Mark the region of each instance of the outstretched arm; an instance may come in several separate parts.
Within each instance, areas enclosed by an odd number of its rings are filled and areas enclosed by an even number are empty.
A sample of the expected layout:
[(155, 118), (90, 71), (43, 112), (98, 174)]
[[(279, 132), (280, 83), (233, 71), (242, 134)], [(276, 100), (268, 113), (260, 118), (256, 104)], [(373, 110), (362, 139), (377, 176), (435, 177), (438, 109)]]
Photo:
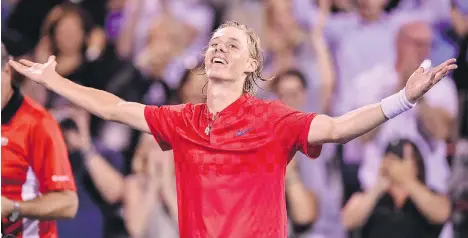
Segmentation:
[(144, 111), (145, 105), (137, 103), (127, 102), (114, 95), (104, 91), (82, 86), (60, 76), (55, 70), (56, 64), (54, 56), (50, 56), (47, 63), (43, 64), (35, 63), (27, 60), (13, 61), (9, 62), (12, 67), (20, 73), (34, 81), (44, 86), (69, 100), (73, 103), (83, 108), (93, 114), (105, 120), (110, 120), (126, 124), (138, 130), (149, 133), (150, 131), (144, 117)]
[(430, 70), (430, 65), (422, 65), (408, 80), (405, 89), (383, 100), (379, 103), (368, 105), (350, 112), (342, 116), (334, 118), (323, 115), (318, 115), (311, 123), (308, 136), (308, 144), (338, 143), (345, 143), (354, 139), (368, 132), (401, 113), (412, 108), (419, 98), (421, 98), (428, 90), (445, 76), (449, 72), (457, 68), (455, 59), (451, 59)]

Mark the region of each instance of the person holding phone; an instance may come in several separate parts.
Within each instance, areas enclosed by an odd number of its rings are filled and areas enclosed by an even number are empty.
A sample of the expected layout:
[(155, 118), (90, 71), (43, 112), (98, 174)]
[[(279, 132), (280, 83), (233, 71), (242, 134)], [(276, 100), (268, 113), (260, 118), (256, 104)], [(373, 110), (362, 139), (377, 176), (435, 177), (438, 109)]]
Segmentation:
[(392, 237), (420, 237), (435, 238), (439, 236), (445, 222), (449, 218), (451, 205), (447, 196), (436, 192), (425, 183), (426, 171), (424, 160), (418, 148), (412, 141), (405, 139), (397, 139), (388, 145), (385, 152), (378, 177), (374, 186), (362, 192), (354, 194), (344, 207), (342, 211), (342, 217), (343, 223), (347, 229), (352, 230), (362, 227), (362, 238), (369, 238), (377, 237), (381, 238)]

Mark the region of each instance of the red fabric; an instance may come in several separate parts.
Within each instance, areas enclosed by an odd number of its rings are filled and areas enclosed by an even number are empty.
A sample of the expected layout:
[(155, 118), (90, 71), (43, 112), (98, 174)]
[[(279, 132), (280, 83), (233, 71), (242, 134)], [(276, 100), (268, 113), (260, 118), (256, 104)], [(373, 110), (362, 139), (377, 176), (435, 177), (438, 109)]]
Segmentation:
[[(63, 138), (57, 123), (49, 113), (30, 99), (25, 97), (24, 101), (12, 119), (10, 123), (3, 125), (1, 129), (2, 135), (2, 148), (1, 152), (2, 158), (2, 165), (1, 195), (16, 201), (30, 200), (51, 191), (69, 190), (76, 191), (74, 179), (68, 157), (67, 150)], [(56, 223), (53, 221), (29, 222), (29, 227), (24, 226), (21, 219), (14, 224), (4, 224), (6, 234), (10, 234), (10, 230), (18, 231), (21, 233), (14, 233), (16, 237), (37, 237), (44, 238), (57, 237)], [(27, 229), (31, 231), (28, 236), (22, 233)]]
[(307, 139), (310, 123), (316, 115), (296, 111), (277, 101), (264, 101), (247, 95), (243, 95), (219, 114), (214, 122), (209, 137), (204, 132), (209, 123), (209, 114), (205, 104), (194, 105), (190, 104), (158, 107), (150, 106), (145, 107), (145, 117), (153, 136), (164, 149), (173, 149), (175, 162), (178, 199), (180, 236), (184, 238), (211, 237), (236, 238), (287, 237), (287, 220), (285, 202), (285, 186), (284, 182), (286, 165), (298, 149), (314, 159), (320, 154), (321, 146), (307, 146)]

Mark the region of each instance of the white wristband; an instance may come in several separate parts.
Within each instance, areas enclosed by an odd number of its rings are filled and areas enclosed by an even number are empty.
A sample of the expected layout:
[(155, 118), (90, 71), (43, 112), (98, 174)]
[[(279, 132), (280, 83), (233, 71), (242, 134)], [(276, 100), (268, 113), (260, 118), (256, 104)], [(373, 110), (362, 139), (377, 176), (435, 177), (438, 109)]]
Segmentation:
[(399, 92), (388, 97), (383, 99), (381, 102), (381, 107), (384, 114), (386, 118), (391, 119), (408, 110), (412, 108), (416, 105), (416, 103), (412, 104), (406, 97), (405, 88), (399, 91)]

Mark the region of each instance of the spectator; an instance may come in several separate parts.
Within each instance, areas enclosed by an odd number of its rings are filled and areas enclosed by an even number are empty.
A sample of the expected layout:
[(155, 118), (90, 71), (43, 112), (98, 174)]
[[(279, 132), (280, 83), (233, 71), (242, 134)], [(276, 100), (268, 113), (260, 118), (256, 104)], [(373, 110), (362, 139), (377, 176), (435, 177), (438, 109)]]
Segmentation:
[[(99, 238), (120, 238), (127, 237), (120, 214), (120, 206), (109, 197), (105, 197), (108, 193), (100, 193), (101, 190), (116, 189), (118, 193), (118, 187), (111, 187), (107, 184), (93, 182), (100, 180), (95, 178), (96, 174), (92, 169), (94, 169), (93, 164), (100, 161), (104, 161), (113, 169), (117, 171), (123, 171), (124, 159), (119, 153), (109, 150), (98, 144), (95, 147), (89, 132), (89, 115), (84, 111), (73, 108), (69, 118), (65, 119), (61, 122), (61, 126), (68, 149), (73, 172), (76, 179), (78, 197), (80, 201), (80, 205), (75, 219), (70, 221), (62, 221), (58, 222), (58, 226), (59, 236), (70, 238), (76, 237)], [(109, 168), (98, 171), (99, 176), (112, 176)]]
[[(289, 211), (290, 225), (289, 233), (291, 237), (300, 236), (308, 236), (312, 237), (321, 235), (334, 238), (344, 237), (344, 231), (340, 225), (339, 218), (339, 208), (341, 207), (342, 191), (341, 181), (339, 178), (339, 170), (334, 159), (333, 161), (327, 153), (320, 157), (325, 157), (313, 164), (304, 156), (298, 155), (294, 162), (288, 165), (288, 171), (286, 175), (286, 199)], [(272, 82), (272, 88), (280, 100), (289, 106), (302, 111), (306, 105), (308, 92), (307, 93), (308, 82), (302, 73), (296, 70), (289, 70), (278, 75)], [(323, 82), (333, 83), (334, 77), (331, 57), (327, 49), (322, 29), (326, 15), (319, 14), (319, 19), (322, 23), (315, 28), (311, 35), (311, 42), (316, 54), (320, 75)], [(325, 86), (322, 90), (324, 94), (319, 94), (322, 98), (322, 110), (326, 111), (328, 107), (329, 98), (326, 97), (331, 95)], [(329, 190), (323, 190), (323, 181), (332, 181), (329, 185)], [(322, 209), (319, 209), (322, 213), (317, 217), (317, 207), (316, 200)], [(307, 171), (306, 173), (302, 173), (303, 181), (297, 179), (299, 172)], [(316, 170), (327, 171), (329, 174), (322, 173)], [(325, 146), (325, 151), (330, 151), (329, 146)], [(292, 178), (296, 183), (287, 183)], [(317, 223), (313, 225), (313, 230), (310, 229), (315, 220)], [(329, 229), (331, 224), (335, 227)], [(299, 164), (299, 169), (295, 164)]]
[[(442, 194), (447, 194), (448, 181), (450, 170), (447, 158), (447, 150), (446, 141), (453, 138), (458, 112), (458, 105), (456, 89), (454, 83), (450, 77), (445, 77), (436, 87), (432, 88), (418, 104), (418, 110), (402, 114), (371, 134), (377, 134), (374, 141), (366, 145), (364, 151), (364, 158), (359, 173), (361, 185), (365, 188), (369, 188), (375, 182), (379, 161), (374, 159), (379, 156), (390, 141), (400, 138), (411, 138), (418, 147), (426, 160), (426, 182), (434, 190)], [(397, 52), (397, 60), (395, 66), (390, 65), (386, 67), (388, 71), (387, 76), (389, 80), (397, 81), (397, 91), (407, 82), (404, 78), (412, 73), (429, 54), (432, 40), (432, 31), (428, 24), (419, 21), (406, 24), (401, 29), (396, 40)]]
[[(68, 77), (75, 82), (92, 87), (94, 82), (94, 75), (89, 62), (85, 55), (87, 41), (90, 39), (93, 23), (88, 13), (76, 5), (71, 3), (65, 3), (54, 8), (49, 14), (47, 19), (44, 23), (43, 30), (45, 34), (37, 48), (35, 58), (40, 61), (46, 61), (46, 55), (55, 54), (58, 62), (62, 65), (56, 69)], [(47, 106), (52, 107), (59, 103), (57, 95), (51, 95), (48, 100)]]
[[(365, 102), (378, 102), (382, 97), (374, 92), (384, 92), (386, 97), (392, 93), (391, 86), (392, 82), (381, 80), (385, 74), (384, 66), (393, 63), (395, 59), (395, 52), (394, 39), (401, 25), (411, 20), (417, 19), (432, 20), (431, 11), (435, 5), (424, 4), (417, 12), (409, 12), (401, 10), (387, 14), (385, 10), (388, 0), (359, 0), (357, 9), (353, 12), (330, 15), (325, 31), (330, 47), (332, 47), (337, 71), (337, 79), (334, 98), (331, 109), (331, 114), (338, 116), (346, 112), (363, 106)], [(362, 159), (363, 144), (359, 139), (350, 142), (343, 146), (343, 159), (346, 164), (358, 164)], [(296, 8), (295, 13), (302, 24), (312, 27), (316, 25), (317, 20), (314, 13), (321, 10), (309, 4), (309, 7)], [(330, 6), (325, 4), (322, 8)]]
[(452, 176), (451, 177), (450, 188), (450, 192), (451, 198), (453, 205), (453, 209), (450, 221), (453, 223), (453, 238), (460, 238), (468, 236), (468, 209), (465, 205), (468, 201), (468, 141), (464, 140), (460, 140), (458, 144), (457, 154), (455, 157)]
[[(441, 193), (446, 193), (449, 173), (448, 163), (446, 159), (446, 150), (445, 139), (451, 135), (451, 129), (457, 116), (458, 104), (456, 90), (453, 81), (447, 77), (427, 93), (419, 103), (418, 110), (403, 114), (391, 120), (388, 124), (373, 132), (375, 136), (371, 143), (366, 145), (364, 160), (359, 172), (359, 177), (363, 188), (369, 188), (374, 184), (378, 174), (379, 161), (374, 159), (380, 155), (390, 141), (403, 137), (412, 139), (421, 152), (426, 164), (426, 181), (429, 186)], [(406, 83), (404, 77), (409, 76), (411, 70), (416, 69), (424, 58), (428, 56), (431, 42), (431, 28), (423, 22), (413, 22), (404, 26), (399, 33), (397, 42), (398, 54), (396, 63), (393, 70), (391, 66), (387, 67), (389, 76), (388, 80), (396, 80), (399, 86), (396, 90)]]
[[(345, 232), (340, 221), (340, 212), (343, 190), (340, 169), (336, 159), (333, 156), (333, 152), (334, 146), (330, 146), (324, 145), (323, 150), (320, 157), (313, 161), (301, 155), (297, 155), (289, 165), (286, 177), (286, 184), (287, 200), (290, 223), (289, 231), (291, 237), (310, 237), (345, 238)], [(302, 109), (307, 101), (307, 89), (308, 85), (306, 80), (302, 73), (296, 70), (289, 70), (278, 75), (272, 82), (272, 89), (281, 101), (293, 108)], [(296, 208), (300, 209), (302, 218), (298, 219), (294, 213)], [(290, 202), (293, 196), (300, 198), (296, 203)], [(292, 177), (297, 182), (292, 184), (288, 183), (288, 179)], [(296, 167), (297, 171), (292, 169)], [(292, 185), (297, 188), (291, 188)]]
[[(171, 160), (156, 147), (149, 148), (140, 144), (134, 159), (132, 175), (124, 177), (119, 170), (122, 161), (116, 153), (102, 148), (101, 145), (95, 146), (90, 143), (89, 131), (85, 131), (87, 127), (85, 119), (87, 113), (80, 111), (73, 116), (77, 121), (78, 134), (75, 129), (67, 130), (70, 148), (74, 148), (76, 153), (72, 153), (75, 166), (75, 172), (81, 175), (81, 195), (84, 199), (83, 206), (80, 216), (74, 221), (61, 223), (61, 234), (67, 237), (72, 237), (76, 235), (83, 238), (83, 232), (76, 233), (76, 230), (86, 229), (90, 232), (95, 232), (102, 237), (128, 238), (127, 229), (131, 237), (177, 237), (174, 229), (176, 225), (171, 224), (171, 220), (168, 221), (159, 198), (159, 194), (170, 197), (170, 192), (162, 193), (160, 189), (167, 189), (167, 186), (161, 186), (162, 178), (167, 178), (164, 171), (170, 168), (163, 163)], [(65, 128), (74, 128), (72, 121), (64, 122)], [(89, 213), (93, 213), (96, 217), (91, 218)], [(175, 203), (175, 190), (172, 199)], [(98, 202), (90, 202), (90, 199)], [(89, 228), (94, 226), (95, 230)], [(123, 218), (125, 222), (121, 223)]]
[[(431, 48), (430, 58), (434, 64), (442, 63), (444, 58), (451, 58), (456, 57), (458, 49), (458, 42), (460, 39), (457, 30), (458, 26), (456, 26), (458, 23), (454, 21), (451, 0), (430, 0), (426, 1), (412, 0), (400, 0), (398, 6), (399, 9), (406, 9), (412, 11), (416, 10), (419, 11), (424, 3), (427, 8), (433, 9), (430, 14), (431, 22), (431, 27), (433, 31), (433, 42)], [(433, 10), (437, 9), (437, 11)]]
[[(91, 62), (97, 59), (105, 49), (106, 43), (105, 33), (103, 29), (96, 25), (93, 19), (88, 11), (80, 7), (79, 5), (71, 3), (63, 3), (53, 8), (46, 17), (42, 25), (41, 32), (41, 37), (35, 52), (37, 60), (46, 61), (48, 55), (57, 53), (60, 35), (57, 36), (56, 30), (52, 29), (57, 27), (58, 23), (61, 19), (71, 15), (78, 17), (81, 23), (75, 25), (83, 29), (74, 32), (79, 34), (77, 40), (81, 42), (80, 46), (81, 52), (87, 61)], [(66, 29), (66, 27), (62, 27), (62, 31)], [(66, 32), (61, 35), (69, 35)], [(84, 37), (79, 35), (83, 34), (84, 31)], [(71, 54), (68, 51), (66, 53)]]
[[(187, 69), (183, 76), (181, 80), (180, 85), (175, 95), (176, 98), (172, 100), (174, 104), (191, 102), (190, 103), (196, 104), (200, 103), (204, 103), (206, 99), (206, 95), (204, 91), (208, 82), (205, 75), (197, 71), (192, 71), (194, 70)], [(199, 69), (199, 67), (196, 68)]]
[(454, 78), (456, 82), (459, 94), (460, 102), (460, 136), (464, 138), (468, 138), (468, 83), (466, 80), (466, 76), (468, 73), (468, 6), (468, 2), (460, 0), (453, 0), (452, 14), (452, 18), (456, 32), (462, 37), (462, 41), (460, 43), (460, 50), (458, 58), (458, 62), (459, 68), (454, 73)]
[(174, 238), (178, 237), (177, 226), (177, 203), (173, 170), (172, 152), (163, 152), (155, 142), (148, 139), (147, 135), (143, 135), (142, 140), (137, 150), (132, 162), (133, 174), (125, 178), (124, 187), (125, 191), (123, 197), (125, 220), (125, 224), (132, 238), (133, 237), (161, 237)]
[[(298, 153), (287, 166), (286, 181), (286, 201), (289, 221), (288, 238), (299, 237), (312, 227), (315, 222), (318, 215), (317, 200), (314, 191), (308, 190), (302, 180), (299, 171), (299, 163), (297, 160), (303, 159)], [(299, 109), (305, 105), (307, 82), (302, 74), (299, 71), (291, 70), (278, 75), (272, 83), (272, 88), (277, 95), (279, 99), (287, 105), (294, 108)]]
[(74, 219), (78, 206), (78, 201), (76, 193), (76, 188), (65, 145), (56, 121), (45, 109), (38, 105), (28, 97), (22, 95), (18, 88), (13, 85), (12, 78), (13, 72), (8, 63), (10, 57), (3, 43), (1, 49), (1, 56), (2, 80), (1, 85), (2, 125), (1, 129), (2, 139), (2, 161), (1, 165), (2, 175), (1, 191), (2, 233), (16, 236), (57, 237), (56, 219)]
[[(138, 65), (140, 61), (140, 57), (145, 56), (144, 49), (151, 44), (148, 42), (154, 37), (161, 39), (169, 32), (174, 32), (171, 34), (177, 34), (177, 38), (170, 38), (171, 43), (164, 46), (152, 49), (160, 51), (166, 51), (165, 47), (176, 47), (169, 55), (170, 64), (162, 68), (163, 72), (162, 77), (172, 89), (177, 88), (180, 79), (187, 66), (196, 63), (203, 48), (208, 40), (213, 23), (213, 9), (201, 1), (196, 0), (186, 1), (179, 0), (169, 1), (159, 0), (155, 1), (151, 0), (141, 0), (137, 1), (127, 1), (124, 10), (123, 23), (117, 44), (118, 52), (121, 57), (132, 59)], [(160, 29), (155, 36), (147, 35), (151, 28), (155, 28)], [(171, 53), (178, 53), (176, 56)]]
[(449, 217), (451, 205), (447, 196), (435, 192), (425, 183), (426, 173), (425, 159), (415, 144), (408, 140), (403, 139), (391, 142), (388, 146), (382, 160), (382, 164), (375, 184), (364, 192), (354, 194), (343, 209), (343, 223), (349, 229), (355, 229), (363, 226), (362, 238), (409, 237), (418, 237), (437, 238), (445, 222)]

